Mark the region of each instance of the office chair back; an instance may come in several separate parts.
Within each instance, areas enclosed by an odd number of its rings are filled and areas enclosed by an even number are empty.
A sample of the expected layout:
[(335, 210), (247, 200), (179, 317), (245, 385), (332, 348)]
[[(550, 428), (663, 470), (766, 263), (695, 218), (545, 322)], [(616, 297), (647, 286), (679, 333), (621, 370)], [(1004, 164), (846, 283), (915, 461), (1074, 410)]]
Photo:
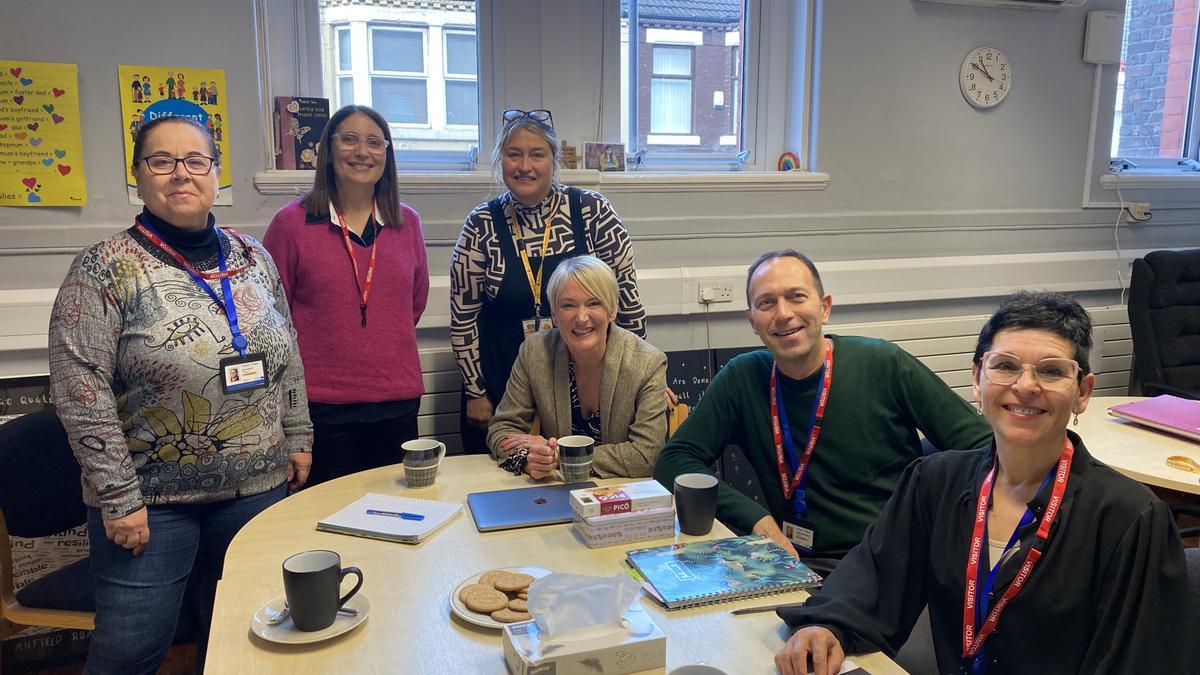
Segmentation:
[(0, 426), (0, 614), (14, 624), (89, 629), (94, 625), (93, 601), (94, 593), (87, 575), (87, 559), (81, 560), (28, 584), (19, 594), (14, 592), (11, 548), (8, 535), (30, 538), (45, 537), (77, 527), (85, 522), (86, 514), (80, 481), (80, 468), (71, 451), (63, 428), (53, 409), (28, 414)]
[(1200, 249), (1180, 251), (1154, 251), (1133, 263), (1128, 310), (1134, 349), (1134, 361), (1131, 375), (1130, 394), (1152, 396), (1167, 393), (1190, 398), (1200, 398)]

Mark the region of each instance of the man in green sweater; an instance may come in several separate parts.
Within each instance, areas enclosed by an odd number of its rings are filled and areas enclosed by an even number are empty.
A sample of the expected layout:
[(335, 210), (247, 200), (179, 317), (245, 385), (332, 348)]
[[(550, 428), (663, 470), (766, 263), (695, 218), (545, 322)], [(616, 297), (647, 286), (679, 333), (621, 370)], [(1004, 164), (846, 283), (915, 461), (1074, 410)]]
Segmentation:
[(798, 251), (789, 249), (764, 253), (749, 268), (747, 284), (747, 320), (767, 348), (735, 357), (714, 377), (697, 408), (669, 441), (657, 460), (654, 477), (669, 488), (680, 473), (708, 472), (730, 443), (739, 446), (754, 470), (767, 500), (765, 507), (726, 483), (720, 483), (717, 516), (732, 529), (769, 536), (790, 551), (815, 559), (831, 559), (816, 566), (830, 568), (858, 541), (891, 495), (904, 468), (923, 453), (918, 429), (939, 449), (970, 449), (989, 443), (992, 431), (982, 416), (918, 360), (891, 343), (873, 338), (822, 335), (833, 305), (811, 260)]

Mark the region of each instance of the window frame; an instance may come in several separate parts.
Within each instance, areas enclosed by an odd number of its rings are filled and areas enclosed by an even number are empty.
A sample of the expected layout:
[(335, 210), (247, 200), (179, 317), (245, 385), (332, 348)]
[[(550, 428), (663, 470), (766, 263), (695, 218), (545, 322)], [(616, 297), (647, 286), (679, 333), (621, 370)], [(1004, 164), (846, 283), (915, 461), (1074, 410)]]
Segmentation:
[[(330, 25), (333, 35), (332, 42), (337, 55), (337, 62), (333, 70), (333, 74), (336, 81), (337, 100), (335, 109), (354, 103), (355, 98), (354, 94), (353, 55), (351, 28), (348, 22)], [(341, 37), (344, 33), (348, 38), (348, 57), (350, 66), (349, 70), (343, 70), (342, 65), (342, 50)], [(351, 92), (351, 102), (342, 101), (342, 83), (349, 80)]]
[[(650, 128), (647, 132), (647, 137), (654, 136), (692, 136), (695, 128), (695, 76), (696, 54), (695, 47), (691, 45), (662, 42), (651, 44), (650, 93)], [(687, 82), (687, 129), (683, 131), (655, 131), (654, 126), (654, 84), (656, 80), (664, 81)], [(659, 73), (655, 71), (656, 55), (659, 50), (687, 52), (688, 73), (684, 75), (669, 73)], [(647, 145), (652, 145), (648, 140)]]
[[(480, 99), (480, 92), (479, 75), (480, 65), (478, 56), (480, 52), (479, 32), (473, 27), (452, 26), (448, 25), (442, 28), (442, 77), (444, 85), (443, 90), (443, 108), (445, 112), (444, 128), (451, 130), (464, 130), (472, 128), (480, 129), (479, 118), (475, 124), (450, 124), (449, 119), (448, 92), (450, 82), (472, 82), (475, 86), (477, 109), (477, 115), (482, 116), (482, 107)], [(470, 35), (474, 38), (476, 58), (475, 74), (454, 73), (450, 71), (449, 62), (450, 35)]]

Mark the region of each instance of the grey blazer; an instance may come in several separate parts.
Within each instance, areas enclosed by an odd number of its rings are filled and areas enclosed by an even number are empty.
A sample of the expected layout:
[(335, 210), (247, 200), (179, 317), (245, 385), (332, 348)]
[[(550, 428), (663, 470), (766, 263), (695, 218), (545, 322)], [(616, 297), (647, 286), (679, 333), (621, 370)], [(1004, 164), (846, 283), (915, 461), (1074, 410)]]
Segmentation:
[[(655, 461), (665, 442), (667, 420), (665, 412), (666, 358), (664, 353), (627, 330), (610, 323), (602, 365), (600, 407), (602, 438), (596, 440), (593, 468), (602, 477), (645, 477), (651, 475)], [(493, 457), (500, 461), (508, 455), (499, 449), (500, 442), (510, 433), (525, 434), (529, 432), (535, 414), (540, 417), (541, 435), (549, 439), (572, 434), (567, 348), (555, 327), (551, 331), (531, 334), (522, 344), (503, 397), (488, 427), (487, 444)]]

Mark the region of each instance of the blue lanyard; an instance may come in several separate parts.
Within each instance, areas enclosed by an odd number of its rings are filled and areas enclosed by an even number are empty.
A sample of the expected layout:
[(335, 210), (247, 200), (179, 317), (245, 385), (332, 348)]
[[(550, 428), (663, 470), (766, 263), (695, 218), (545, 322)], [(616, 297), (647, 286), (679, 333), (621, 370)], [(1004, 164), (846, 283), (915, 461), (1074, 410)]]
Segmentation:
[[(1034, 513), (1027, 507), (998, 561), (989, 561), (990, 570), (984, 578), (984, 566), (980, 566), (979, 573), (979, 600), (975, 606), (976, 625), (982, 625), (990, 608), (990, 595), (1001, 562), (1005, 554), (1018, 542), (1020, 531), (1032, 523), (1035, 519)], [(986, 668), (985, 654), (986, 643), (974, 657), (972, 665), (973, 675), (984, 675)], [(1039, 488), (1038, 493), (1043, 490), (1055, 474), (1057, 466), (1048, 474)], [(985, 544), (989, 541), (987, 537), (987, 525), (985, 519), (984, 524), (983, 537)], [(991, 494), (989, 489), (988, 502), (990, 509), (991, 503)]]
[[(783, 444), (791, 471), (795, 471), (799, 461), (797, 457), (793, 438), (790, 431), (790, 423), (785, 409), (781, 378), (776, 381), (775, 393), (782, 431)], [(807, 514), (806, 494), (805, 489), (808, 467), (806, 467), (793, 496), (793, 507), (797, 518), (802, 518)], [(823, 364), (818, 376), (817, 390), (813, 400), (811, 413), (805, 435), (806, 439), (810, 437), (816, 421), (817, 411), (821, 398), (824, 382), (824, 373), (827, 366)]]
[[(182, 267), (189, 276), (224, 311), (228, 321), (232, 337), (232, 344), (242, 357), (246, 356), (249, 342), (240, 329), (235, 301), (228, 276), (222, 276), (221, 281), (222, 293), (228, 302), (222, 300), (205, 280), (198, 275), (189, 263)], [(218, 268), (221, 273), (227, 272), (227, 261), (225, 252), (218, 237)], [(153, 227), (146, 223), (141, 223), (159, 239), (158, 245), (169, 252), (173, 252)]]

